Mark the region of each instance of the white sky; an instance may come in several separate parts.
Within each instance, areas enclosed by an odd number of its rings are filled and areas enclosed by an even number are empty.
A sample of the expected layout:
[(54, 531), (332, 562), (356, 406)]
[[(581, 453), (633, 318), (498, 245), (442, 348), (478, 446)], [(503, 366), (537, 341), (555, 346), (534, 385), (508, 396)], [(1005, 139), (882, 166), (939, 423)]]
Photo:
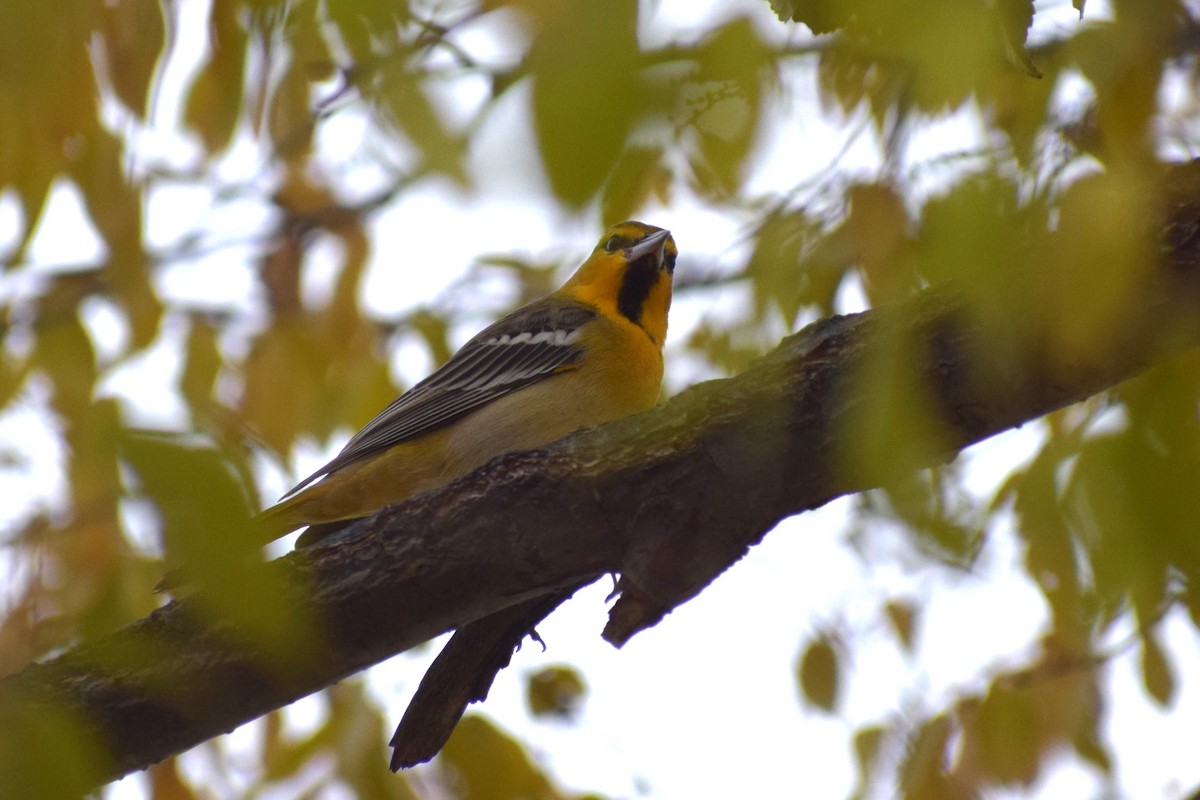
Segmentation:
[[(987, 671), (1021, 662), (1047, 617), (1039, 592), (1024, 579), (1019, 547), (1006, 520), (993, 531), (974, 574), (904, 568), (900, 559), (866, 566), (844, 542), (847, 500), (785, 522), (703, 594), (618, 651), (600, 640), (608, 583), (586, 589), (538, 628), (550, 649), (526, 643), (497, 681), (482, 710), (527, 743), (563, 786), (614, 796), (680, 800), (734, 797), (846, 797), (855, 781), (850, 739), (853, 727), (895, 716), (903, 703), (927, 711), (959, 693), (978, 690)], [(480, 190), (469, 196), (432, 182), (408, 192), (372, 221), (373, 261), (363, 294), (370, 310), (383, 318), (437, 299), (482, 253), (583, 254), (596, 237), (596, 220), (564, 220), (548, 207), (534, 149), (496, 125), (483, 133), (472, 155)], [(1135, 648), (1104, 671), (1110, 691), (1104, 733), (1120, 761), (1119, 786), (1131, 798), (1173, 798), (1200, 784), (1200, 764), (1193, 747), (1200, 703), (1194, 670), (1200, 643), (1187, 620), (1170, 618), (1163, 630), (1181, 680), (1178, 703), (1170, 714), (1152, 708), (1141, 689)], [(749, 186), (754, 193), (783, 192), (822, 169), (845, 148), (846, 129), (829, 125), (817, 112), (812, 75), (797, 70), (786, 75), (790, 117), (768, 136)], [(38, 504), (62, 502), (61, 449), (37, 407), (36, 390), (19, 408), (0, 416), (0, 442), (30, 456), (28, 471), (0, 470), (0, 492)], [(212, 195), (204, 188), (160, 189), (147, 210), (149, 240), (165, 247), (189, 231), (211, 230), (219, 241), (253, 240), (262, 227), (265, 210), (249, 202), (211, 212)], [(793, 669), (804, 638), (832, 622), (856, 636), (858, 654), (839, 717), (803, 711)], [(179, 331), (166, 326), (159, 347), (107, 379), (103, 391), (136, 398), (139, 424), (176, 427), (186, 418), (172, 391)], [(251, 301), (250, 249), (234, 245), (168, 269), (158, 285), (167, 294), (221, 307)], [(681, 249), (679, 273), (687, 270), (689, 252), (735, 263), (743, 220), (715, 214), (682, 195), (670, 208), (647, 209), (642, 218), (672, 230)], [(29, 256), (33, 264), (93, 263), (102, 245), (86, 224), (76, 192), (64, 187), (55, 192)], [(581, 668), (590, 689), (578, 726), (533, 721), (524, 709), (524, 676), (543, 665), (562, 661)], [(157, 125), (141, 138), (153, 158), (184, 164), (195, 154), (186, 141), (171, 135), (180, 87), (201, 53), (187, 37), (163, 79)], [(1029, 426), (979, 445), (966, 455), (969, 487), (986, 498), (1007, 470), (1033, 453), (1039, 434)], [(746, 13), (780, 30), (761, 0), (703, 3), (662, 0), (642, 24), (658, 37), (699, 29), (687, 21)], [(370, 671), (369, 684), (395, 723), (435, 649), (399, 657)], [(892, 645), (875, 613), (882, 597), (916, 600), (924, 610), (916, 660), (907, 660)], [(978, 144), (980, 127), (968, 112), (935, 125), (916, 141), (911, 158), (919, 163)], [(672, 340), (678, 343), (701, 317), (736, 316), (743, 298), (733, 294), (682, 299), (672, 313)], [(1030, 794), (997, 792), (994, 797), (1085, 797), (1100, 793), (1097, 777), (1076, 765), (1053, 770)], [(323, 127), (319, 146), (333, 159), (369, 144), (366, 121), (349, 111)], [(864, 133), (841, 156), (841, 168), (868, 175), (880, 159), (873, 137)], [(263, 157), (244, 141), (221, 166), (230, 182), (258, 175)], [(1067, 0), (1038, 3), (1040, 32), (1078, 24)], [(423, 375), (429, 364), (420, 347), (401, 345), (392, 362), (409, 383)], [(305, 291), (321, 293), (335, 256), (324, 243), (315, 250)], [(106, 338), (122, 336), (120, 317), (99, 303), (88, 311), (88, 324)], [(34, 290), (34, 275), (0, 278), (0, 300)], [(110, 799), (144, 797), (141, 776), (132, 776), (105, 791)], [(15, 201), (0, 196), (0, 248), (15, 229)], [(294, 705), (291, 720), (302, 728), (322, 713), (317, 700)], [(207, 2), (183, 0), (189, 30), (203, 23)], [(668, 387), (675, 391), (700, 376), (672, 368), (668, 347)], [(203, 754), (185, 755), (185, 768), (199, 777), (207, 773)], [(313, 450), (295, 472), (304, 475), (332, 453)], [(364, 171), (350, 188), (369, 194), (379, 177)], [(439, 269), (414, 270), (396, 260), (399, 251)], [(234, 733), (234, 742), (251, 742), (257, 734), (253, 723)], [(507, 169), (478, 169), (501, 152)], [(1089, 20), (1107, 14), (1102, 4), (1091, 2)], [(509, 96), (510, 113), (520, 113), (520, 91)], [(926, 176), (930, 190), (951, 176)], [(482, 45), (488, 33), (473, 32), (472, 46)], [(295, 477), (278, 475), (279, 492)], [(298, 787), (280, 787), (280, 799)]]

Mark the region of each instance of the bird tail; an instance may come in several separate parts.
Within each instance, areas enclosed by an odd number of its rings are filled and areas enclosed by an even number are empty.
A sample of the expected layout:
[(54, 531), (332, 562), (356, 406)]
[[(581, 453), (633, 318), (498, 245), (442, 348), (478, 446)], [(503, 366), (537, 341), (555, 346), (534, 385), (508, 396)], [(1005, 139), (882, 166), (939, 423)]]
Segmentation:
[(306, 524), (297, 519), (295, 497), (283, 501), (262, 511), (254, 517), (253, 522), (255, 533), (263, 545), (275, 540)]

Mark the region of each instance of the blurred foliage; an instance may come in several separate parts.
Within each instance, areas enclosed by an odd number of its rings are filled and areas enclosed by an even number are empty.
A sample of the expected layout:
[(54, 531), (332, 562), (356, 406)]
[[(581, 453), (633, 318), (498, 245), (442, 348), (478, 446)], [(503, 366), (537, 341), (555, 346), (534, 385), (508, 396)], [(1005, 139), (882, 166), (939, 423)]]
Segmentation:
[(826, 712), (832, 712), (837, 705), (840, 676), (840, 671), (837, 652), (834, 640), (828, 636), (819, 636), (807, 644), (800, 657), (797, 672), (797, 676), (804, 700), (816, 708)]
[(474, 798), (481, 800), (506, 800), (510, 798), (529, 798), (533, 800), (563, 800), (568, 796), (555, 788), (530, 759), (521, 746), (508, 735), (483, 717), (475, 714), (468, 714), (458, 724), (439, 757), (439, 765), (448, 779), (448, 783), (455, 796)]
[(586, 694), (586, 686), (582, 677), (576, 669), (565, 665), (552, 665), (543, 668), (528, 677), (526, 695), (530, 712), (536, 717), (552, 717), (570, 721), (577, 716)]
[[(288, 462), (299, 442), (326, 442), (362, 424), (397, 393), (385, 356), (397, 341), (418, 341), (438, 363), (450, 354), (451, 305), (381, 320), (364, 311), (364, 276), (374, 254), (367, 227), (376, 211), (437, 179), (471, 192), (477, 178), (468, 160), (486, 125), (513, 126), (536, 146), (557, 211), (601, 224), (686, 200), (744, 222), (744, 246), (718, 264), (683, 248), (680, 295), (744, 288), (736, 313), (707, 314), (675, 340), (715, 374), (735, 372), (801, 323), (840, 310), (859, 290), (870, 306), (896, 302), (929, 285), (957, 281), (1001, 356), (1034, 337), (1066, 363), (1102, 357), (1152, 252), (1157, 161), (1200, 153), (1196, 7), (1177, 0), (1113, 0), (1107, 17), (1038, 28), (1050, 5), (1024, 0), (755, 0), (686, 34), (647, 37), (653, 3), (534, 0), (434, 3), (398, 0), (210, 0), (201, 26), (183, 24), (192, 5), (146, 0), (0, 3), (0, 107), (18, 110), (0, 119), (0, 198), (17, 209), (4, 264), (0, 404), (42, 409), (60, 443), (63, 498), (15, 512), (4, 538), (12, 575), (0, 621), (0, 674), (146, 614), (165, 564), (185, 563), (224, 587), (222, 604), (271, 604), (271, 591), (237, 580), (240, 526), (256, 504), (263, 454)], [(1179, 606), (1200, 626), (1200, 500), (1193, 484), (1200, 467), (1200, 360), (1192, 356), (1044, 420), (1040, 450), (987, 499), (965, 493), (956, 467), (902, 476), (859, 499), (849, 542), (868, 560), (882, 557), (870, 531), (889, 526), (904, 532), (904, 568), (970, 570), (997, 518), (1014, 518), (1026, 569), (1052, 616), (1039, 648), (941, 704), (906, 705), (853, 733), (859, 796), (972, 797), (995, 786), (1029, 786), (1062, 751), (1112, 777), (1117, 759), (1100, 734), (1106, 661), (1137, 646), (1147, 699), (1170, 707), (1180, 680), (1158, 622)], [(383, 772), (385, 722), (358, 682), (325, 691), (323, 719), (301, 737), (286, 732), (282, 712), (264, 718), (258, 777), (222, 787), (222, 796), (256, 796), (271, 786), (300, 780), (306, 796), (337, 784), (362, 797), (563, 797), (510, 736), (479, 717), (467, 717), (435, 767), (416, 780)], [(167, 291), (162, 277), (171, 265), (222, 246), (201, 223), (167, 243), (147, 235), (146, 206), (160, 189), (201, 187), (215, 209), (250, 197), (266, 212), (252, 244), (253, 297), (222, 307)], [(908, 387), (903, 340), (861, 380), (862, 414), (849, 428), (846, 463), (866, 470), (935, 436), (926, 398)], [(803, 113), (841, 124), (848, 145), (866, 138), (879, 156), (871, 171), (831, 166), (785, 194), (755, 195), (746, 183), (772, 130)], [(835, 624), (805, 643), (795, 669), (802, 698), (825, 713), (839, 714), (854, 688), (856, 633)], [(181, 417), (172, 431), (142, 432), (140, 399), (105, 389), (108, 378), (163, 346), (171, 350)], [(52, 196), (74, 193), (103, 251), (93, 264), (35, 264), (30, 248)], [(331, 122), (358, 115), (370, 131), (359, 159), (383, 177), (368, 195), (322, 160), (321, 134)], [(570, 717), (584, 689), (577, 671), (560, 666), (529, 681), (533, 714)], [(981, 129), (980, 141), (935, 162), (914, 157), (914, 145), (931, 126), (967, 114)], [(908, 660), (920, 660), (922, 605), (909, 597), (882, 597), (878, 615)], [(555, 265), (495, 255), (479, 262), (513, 280), (521, 303), (550, 289)], [(148, 773), (147, 793), (166, 799), (208, 795), (171, 760)], [(315, 301), (304, 289), (315, 244), (334, 244), (332, 289)], [(271, 641), (289, 658), (305, 627), (279, 608)], [(145, 144), (165, 129), (188, 155), (182, 166)], [(246, 148), (257, 154), (257, 173), (231, 181), (228, 160)], [(499, 38), (514, 57), (505, 62), (472, 49)], [(219, 772), (238, 765), (217, 741), (206, 745)], [(791, 94), (796, 75), (813, 81), (815, 105)], [(5, 471), (26, 469), (25, 459), (2, 442)], [(1137, 634), (1114, 648), (1112, 630), (1131, 620)], [(94, 322), (97, 307), (119, 320), (119, 334)], [(510, 113), (514, 90), (529, 100), (522, 116)], [(980, 377), (1004, 393), (1004, 372)], [(486, 86), (476, 103), (457, 90)]]

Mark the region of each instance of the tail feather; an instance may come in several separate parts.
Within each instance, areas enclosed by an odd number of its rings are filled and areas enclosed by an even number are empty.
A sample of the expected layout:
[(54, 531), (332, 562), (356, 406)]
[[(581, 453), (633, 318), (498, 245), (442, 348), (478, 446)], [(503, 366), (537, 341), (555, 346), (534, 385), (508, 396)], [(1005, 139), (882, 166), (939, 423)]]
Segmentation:
[(303, 521), (297, 519), (295, 504), (292, 500), (285, 500), (260, 512), (253, 520), (256, 533), (264, 545), (279, 538), (304, 525)]

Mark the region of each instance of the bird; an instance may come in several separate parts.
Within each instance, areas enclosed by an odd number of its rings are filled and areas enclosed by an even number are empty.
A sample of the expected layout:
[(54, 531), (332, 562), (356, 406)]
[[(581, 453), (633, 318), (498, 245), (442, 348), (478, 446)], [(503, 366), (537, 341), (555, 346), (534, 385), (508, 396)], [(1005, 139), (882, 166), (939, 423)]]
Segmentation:
[(314, 546), (351, 522), (467, 474), (502, 453), (541, 447), (574, 431), (650, 409), (658, 402), (663, 372), (663, 357), (677, 248), (670, 231), (633, 220), (609, 226), (589, 256), (561, 288), (502, 317), (469, 340), (445, 364), (396, 399), (354, 435), (334, 458), (299, 483), (280, 500), (255, 518), (267, 542), (305, 526), (296, 547)]

